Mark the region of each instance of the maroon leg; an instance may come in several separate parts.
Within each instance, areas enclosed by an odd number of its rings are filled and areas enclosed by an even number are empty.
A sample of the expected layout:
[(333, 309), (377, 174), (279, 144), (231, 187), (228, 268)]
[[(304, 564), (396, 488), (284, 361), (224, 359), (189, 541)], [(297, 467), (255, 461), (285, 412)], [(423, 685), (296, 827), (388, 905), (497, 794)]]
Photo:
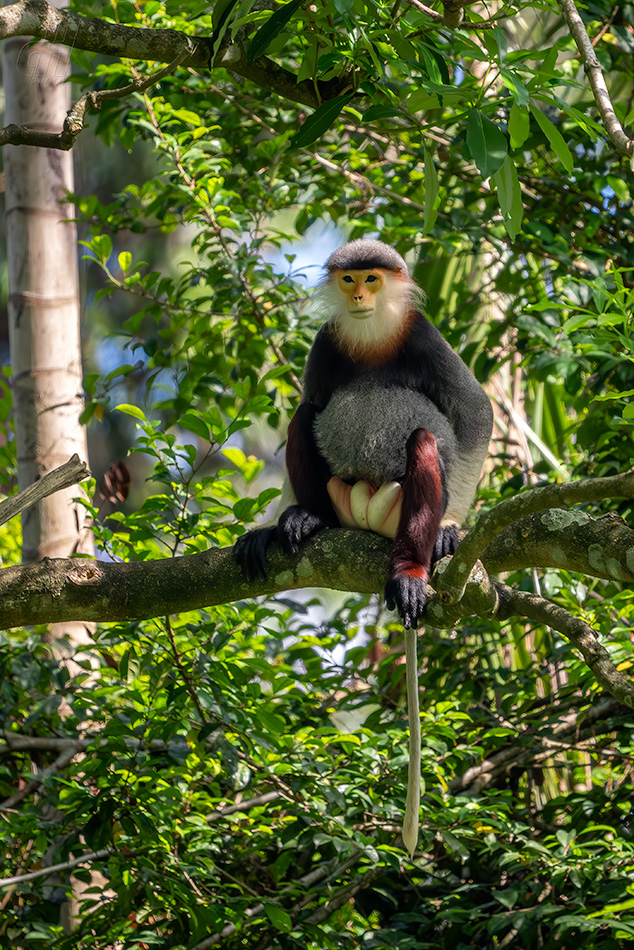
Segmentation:
[(435, 437), (422, 427), (411, 434), (407, 446), (407, 468), (403, 488), (403, 498), (401, 518), (392, 553), (385, 590), (385, 598), (390, 609), (397, 608), (405, 627), (418, 627), (427, 602), (427, 583), (441, 520), (446, 504), (444, 485), (443, 463), (439, 456)]
[(291, 555), (296, 553), (302, 540), (328, 526), (335, 526), (339, 523), (328, 495), (326, 486), (330, 476), (328, 466), (318, 450), (314, 436), (313, 423), (317, 411), (314, 405), (304, 403), (300, 405), (289, 424), (286, 454), (286, 462), (289, 479), (298, 503), (285, 509), (280, 516), (277, 526), (254, 529), (237, 540), (234, 549), (234, 555), (248, 582), (257, 579), (264, 581), (267, 576), (267, 547), (272, 540), (277, 540), (286, 554)]

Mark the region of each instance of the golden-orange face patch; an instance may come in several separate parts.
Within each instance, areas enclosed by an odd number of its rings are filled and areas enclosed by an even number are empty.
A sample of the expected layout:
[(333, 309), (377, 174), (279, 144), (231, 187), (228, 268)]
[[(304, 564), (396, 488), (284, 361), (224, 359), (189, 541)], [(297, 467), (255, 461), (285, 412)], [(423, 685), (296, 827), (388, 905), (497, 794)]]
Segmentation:
[(377, 269), (369, 270), (352, 270), (337, 272), (337, 279), (339, 288), (346, 296), (348, 303), (349, 312), (361, 312), (374, 310), (375, 304), (375, 295), (381, 291), (384, 285), (384, 276), (381, 270)]

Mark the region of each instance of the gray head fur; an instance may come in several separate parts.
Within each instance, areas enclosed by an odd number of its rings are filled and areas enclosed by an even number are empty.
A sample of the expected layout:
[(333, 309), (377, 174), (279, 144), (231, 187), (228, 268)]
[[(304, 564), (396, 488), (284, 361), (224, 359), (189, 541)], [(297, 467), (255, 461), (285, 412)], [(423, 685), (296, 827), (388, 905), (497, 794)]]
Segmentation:
[(329, 273), (339, 270), (365, 270), (379, 268), (402, 273), (404, 277), (409, 278), (409, 273), (406, 263), (402, 256), (390, 246), (377, 240), (357, 239), (348, 243), (333, 253), (326, 262), (325, 267)]

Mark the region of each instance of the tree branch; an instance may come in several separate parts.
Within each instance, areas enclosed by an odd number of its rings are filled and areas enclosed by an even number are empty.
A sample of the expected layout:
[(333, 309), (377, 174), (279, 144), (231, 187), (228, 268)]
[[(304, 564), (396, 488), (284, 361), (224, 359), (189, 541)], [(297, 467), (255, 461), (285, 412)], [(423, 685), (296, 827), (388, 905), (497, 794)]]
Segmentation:
[(115, 849), (111, 848), (105, 848), (98, 851), (88, 853), (84, 855), (59, 864), (48, 866), (25, 874), (7, 878), (0, 879), (0, 887), (6, 887), (23, 884), (34, 880), (54, 874), (71, 870), (77, 866), (99, 860), (115, 853)]
[[(449, 782), (449, 790), (454, 793), (469, 790), (475, 794), (498, 777), (507, 774), (511, 768), (526, 767), (538, 759), (552, 754), (553, 736), (562, 743), (568, 735), (574, 740), (566, 745), (577, 748), (579, 742), (600, 732), (613, 730), (612, 717), (625, 713), (624, 705), (610, 696), (580, 711), (576, 707), (554, 722), (550, 719), (539, 724), (529, 721), (513, 740), (513, 745), (488, 754), (486, 758)], [(535, 735), (536, 728), (540, 731)]]
[(135, 92), (144, 91), (174, 71), (181, 64), (188, 54), (188, 50), (183, 50), (171, 64), (145, 78), (140, 77), (124, 87), (87, 92), (76, 101), (67, 114), (61, 132), (57, 133), (45, 132), (14, 124), (0, 129), (0, 147), (6, 144), (17, 145), (27, 145), (68, 151), (73, 146), (77, 136), (83, 130), (86, 110), (99, 110), (102, 102), (123, 98)]
[(634, 153), (634, 139), (627, 135), (616, 115), (604, 77), (592, 43), (589, 38), (586, 28), (573, 0), (559, 0), (561, 9), (571, 34), (574, 39), (605, 129), (614, 147), (622, 154), (632, 157)]
[(0, 503), (0, 524), (4, 523), (43, 498), (73, 485), (90, 476), (90, 472), (85, 463), (75, 453), (70, 460), (54, 470), (46, 474), (36, 482), (17, 494), (6, 499)]
[[(214, 549), (188, 557), (139, 562), (107, 562), (88, 559), (53, 559), (0, 569), (0, 629), (27, 624), (75, 620), (118, 621), (145, 619), (294, 589), (323, 587), (353, 592), (376, 593), (383, 589), (390, 552), (390, 542), (370, 532), (332, 529), (307, 540), (296, 557), (286, 557), (275, 544), (268, 551), (270, 570), (267, 582), (246, 583), (233, 559), (231, 549)], [(497, 596), (485, 573), (536, 567), (557, 567), (597, 577), (634, 581), (634, 532), (614, 513), (594, 518), (584, 512), (555, 509), (518, 520), (495, 536), (481, 556), (486, 568), (477, 570), (461, 601), (451, 607), (432, 594), (427, 611), (427, 622), (441, 628), (452, 626), (463, 615), (495, 616)], [(437, 571), (431, 584), (439, 586), (444, 577)], [(438, 570), (449, 569), (443, 561)], [(530, 492), (516, 498), (529, 498)]]
[(581, 510), (552, 509), (547, 512), (540, 512), (527, 516), (507, 527), (488, 544), (480, 558), (490, 573), (531, 568), (557, 568), (589, 576), (634, 583), (634, 530), (614, 511), (596, 518)]
[[(34, 37), (65, 46), (116, 57), (145, 61), (173, 63), (178, 59), (183, 66), (204, 70), (223, 67), (291, 101), (313, 107), (344, 92), (349, 84), (347, 79), (335, 79), (315, 84), (311, 79), (297, 83), (297, 75), (264, 56), (251, 64), (247, 62), (247, 50), (239, 42), (233, 43), (219, 53), (215, 62), (211, 64), (212, 46), (210, 37), (193, 36), (171, 29), (151, 29), (106, 22), (100, 19), (83, 17), (66, 8), (58, 10), (43, 0), (23, 0), (0, 9), (0, 40), (16, 36)], [(26, 130), (19, 144), (40, 144), (33, 139), (34, 130)], [(16, 127), (7, 135), (17, 135)]]
[(475, 526), (461, 543), (451, 562), (440, 578), (437, 590), (444, 604), (456, 603), (461, 597), (465, 582), (476, 560), (502, 530), (513, 522), (536, 512), (551, 509), (544, 523), (555, 527), (566, 523), (571, 513), (559, 511), (560, 507), (618, 497), (634, 497), (634, 469), (615, 476), (584, 479), (577, 482), (543, 486), (525, 491), (499, 504), (479, 518)]
[(75, 756), (80, 750), (74, 747), (68, 747), (59, 754), (52, 764), (43, 770), (16, 792), (12, 795), (5, 799), (0, 804), (0, 812), (7, 812), (14, 808), (17, 804), (37, 789), (50, 776), (55, 774), (69, 764)]
[(607, 651), (599, 641), (599, 635), (584, 621), (571, 615), (563, 608), (535, 594), (517, 590), (498, 583), (497, 587), (500, 598), (498, 620), (517, 615), (547, 626), (561, 633), (578, 649), (597, 680), (610, 694), (629, 707), (634, 709), (634, 685), (616, 669)]

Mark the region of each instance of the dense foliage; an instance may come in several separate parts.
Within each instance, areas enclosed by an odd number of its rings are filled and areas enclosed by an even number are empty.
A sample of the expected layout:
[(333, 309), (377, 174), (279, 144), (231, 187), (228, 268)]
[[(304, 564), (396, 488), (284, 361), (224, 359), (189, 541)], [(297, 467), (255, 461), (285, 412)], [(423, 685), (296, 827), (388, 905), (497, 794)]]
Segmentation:
[[(230, 545), (274, 498), (286, 423), (297, 401), (303, 363), (321, 314), (310, 289), (329, 250), (349, 236), (378, 236), (403, 252), (427, 295), (427, 313), (487, 386), (497, 409), (496, 440), (479, 502), (481, 510), (537, 481), (612, 474), (632, 466), (632, 270), (634, 263), (630, 164), (608, 142), (557, 4), (467, 8), (474, 28), (450, 29), (409, 3), (339, 0), (281, 6), (147, 0), (112, 4), (112, 20), (245, 44), (255, 64), (262, 53), (303, 82), (336, 84), (315, 109), (227, 70), (178, 69), (155, 88), (103, 106), (93, 123), (108, 162), (118, 140), (131, 154), (119, 165), (117, 194), (77, 194), (93, 290), (89, 295), (85, 419), (100, 458), (116, 459), (125, 436), (133, 482), (127, 504), (87, 496), (100, 557), (148, 560)], [(77, 657), (84, 675), (54, 661), (39, 629), (6, 632), (0, 641), (2, 878), (30, 874), (53, 862), (65, 865), (55, 877), (45, 872), (0, 891), (0, 942), (7, 947), (308, 948), (618, 948), (634, 940), (634, 840), (631, 819), (632, 711), (599, 690), (589, 670), (559, 635), (516, 618), (501, 627), (476, 619), (451, 632), (426, 629), (420, 635), (423, 796), (419, 850), (410, 862), (399, 843), (407, 760), (401, 629), (376, 598), (313, 593), (98, 629), (93, 653)], [(591, 622), (621, 670), (630, 670), (634, 599), (627, 584), (551, 570), (513, 573), (506, 582), (542, 594)], [(632, 7), (597, 3), (583, 13), (623, 122), (631, 95)], [(76, 81), (101, 88), (122, 86), (151, 68), (142, 63), (95, 61), (76, 51)], [(68, 871), (81, 885), (74, 932), (64, 932), (59, 910), (69, 887)], [(0, 528), (5, 563), (19, 560), (17, 525)], [(150, 143), (156, 159), (150, 175), (139, 182), (136, 166)], [(3, 383), (0, 417), (10, 425), (8, 390)], [(78, 12), (101, 17), (101, 5), (76, 4)], [(10, 441), (0, 449), (4, 469), (12, 467)], [(631, 502), (617, 510), (631, 520)]]

